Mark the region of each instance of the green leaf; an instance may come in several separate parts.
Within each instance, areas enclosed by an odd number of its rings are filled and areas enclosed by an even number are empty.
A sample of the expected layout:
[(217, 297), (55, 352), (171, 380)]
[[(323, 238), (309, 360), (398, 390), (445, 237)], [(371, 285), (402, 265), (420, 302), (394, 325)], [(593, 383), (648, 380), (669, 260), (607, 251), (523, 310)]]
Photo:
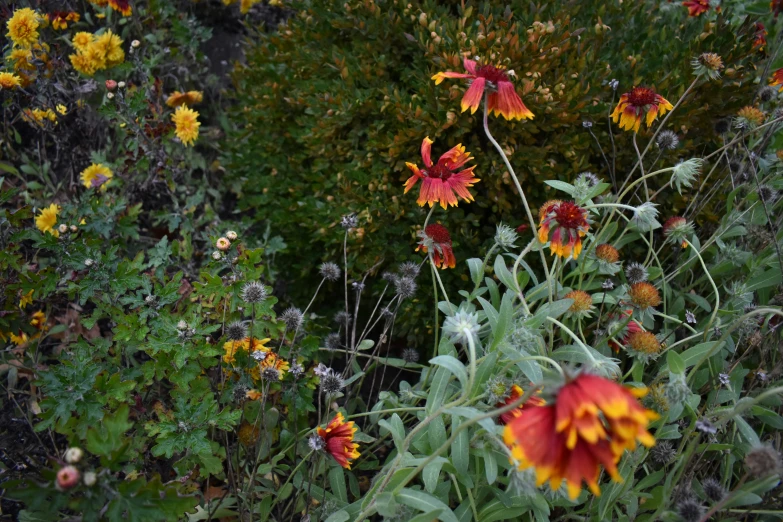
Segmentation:
[(403, 442), (405, 438), (405, 432), (404, 425), (399, 415), (394, 413), (390, 421), (383, 419), (379, 420), (378, 424), (392, 435), (396, 448), (402, 452)]
[(107, 459), (111, 459), (111, 455), (123, 448), (126, 444), (124, 434), (133, 427), (133, 423), (128, 421), (129, 411), (129, 406), (123, 403), (113, 415), (104, 417), (103, 421), (99, 424), (88, 429), (86, 448), (89, 452)]
[(480, 283), (484, 275), (482, 271), (483, 261), (478, 258), (469, 258), (467, 262), (471, 276), (472, 281), (476, 286)]
[(348, 499), (343, 468), (339, 466), (334, 466), (329, 470), (328, 477), (332, 493), (341, 501), (347, 503)]
[(566, 193), (573, 197), (574, 189), (573, 185), (562, 181), (556, 180), (545, 180), (544, 182), (548, 185), (556, 189)]
[(403, 488), (397, 495), (397, 501), (402, 504), (412, 507), (426, 513), (434, 512), (438, 512), (438, 518), (443, 522), (459, 522), (450, 508), (444, 503), (428, 493), (407, 488)]
[(677, 374), (683, 374), (686, 368), (685, 362), (681, 356), (673, 350), (669, 350), (667, 353), (667, 361), (669, 369), (672, 373)]
[(431, 364), (443, 367), (452, 373), (460, 382), (463, 388), (467, 387), (468, 375), (464, 365), (454, 357), (447, 355), (441, 355), (435, 357), (429, 361)]

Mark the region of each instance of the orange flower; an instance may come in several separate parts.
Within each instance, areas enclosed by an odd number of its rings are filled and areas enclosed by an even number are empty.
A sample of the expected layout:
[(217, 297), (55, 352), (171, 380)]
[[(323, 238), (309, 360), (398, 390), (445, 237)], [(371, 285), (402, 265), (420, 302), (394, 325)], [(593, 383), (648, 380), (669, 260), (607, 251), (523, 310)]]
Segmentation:
[(573, 256), (576, 260), (582, 249), (581, 237), (584, 237), (589, 227), (588, 214), (586, 210), (571, 202), (563, 202), (554, 200), (545, 204), (539, 212), (540, 222), (538, 236), (540, 243), (546, 243), (549, 239), (551, 254), (563, 257)]
[(760, 22), (755, 22), (755, 30), (756, 28), (755, 37), (753, 43), (753, 48), (758, 50), (758, 52), (763, 53), (765, 49), (767, 43), (766, 36), (768, 33), (765, 28), (764, 24)]
[(431, 146), (433, 142), (426, 136), (421, 145), (421, 154), (425, 169), (420, 170), (416, 164), (406, 162), (406, 166), (415, 174), (406, 181), (404, 193), (410, 191), (421, 178), (422, 184), (417, 202), (421, 207), (428, 203), (430, 207), (439, 202), (442, 208), (446, 209), (447, 205), (458, 206), (458, 197), (469, 202), (474, 200), (473, 196), (467, 189), (480, 180), (472, 175), (475, 165), (459, 172), (455, 172), (470, 160), (470, 155), (460, 143), (442, 155), (435, 165), (431, 159)]
[(183, 92), (175, 91), (166, 99), (166, 104), (170, 107), (176, 107), (181, 105), (190, 106), (202, 102), (203, 98), (203, 93), (199, 91), (193, 91)]
[(672, 104), (660, 95), (655, 93), (652, 89), (644, 87), (635, 87), (628, 93), (622, 94), (618, 104), (612, 114), (613, 121), (617, 123), (619, 119), (621, 129), (626, 130), (632, 130), (638, 133), (642, 120), (643, 113), (646, 113), (646, 125), (649, 127), (657, 117), (664, 114), (673, 108)]
[(56, 11), (46, 15), (47, 20), (49, 20), (54, 30), (67, 29), (68, 25), (68, 22), (77, 22), (81, 19), (79, 13), (74, 12)]
[(710, 7), (709, 0), (687, 0), (682, 2), (682, 5), (688, 9), (688, 13), (690, 17), (696, 17), (701, 15), (708, 11)]
[(517, 119), (533, 119), (534, 115), (524, 104), (515, 90), (514, 86), (505, 70), (492, 65), (483, 65), (479, 66), (477, 62), (464, 57), (463, 64), (469, 74), (449, 72), (440, 72), (431, 77), (439, 85), (446, 78), (463, 78), (471, 80), (470, 85), (463, 97), (461, 103), (462, 113), (470, 107), (471, 113), (475, 113), (481, 102), (485, 88), (489, 90), (487, 111), (492, 112), (494, 116), (502, 115), (506, 120)]
[(647, 394), (647, 389), (628, 389), (604, 378), (587, 374), (582, 374), (561, 387), (552, 405), (529, 407), (509, 423), (504, 430), (504, 439), (521, 469), (535, 467), (538, 486), (549, 480), (552, 489), (557, 489), (565, 479), (570, 499), (576, 499), (579, 495), (584, 481), (595, 495), (600, 495), (598, 479), (602, 465), (615, 481), (622, 481), (616, 466), (623, 452), (635, 449), (637, 441), (651, 448), (656, 441), (647, 430), (650, 421), (659, 418), (657, 414), (642, 407), (636, 399)]
[(108, 0), (108, 4), (112, 7), (112, 9), (119, 12), (124, 16), (130, 16), (132, 12), (132, 8), (131, 8), (129, 0)]
[(448, 230), (443, 226), (439, 224), (430, 224), (424, 230), (419, 232), (421, 239), (416, 251), (422, 250), (425, 253), (432, 249), (432, 259), (436, 267), (443, 269), (447, 268), (455, 268), (456, 262), (452, 248), (452, 241)]
[(661, 299), (658, 290), (651, 284), (647, 282), (639, 282), (632, 285), (629, 290), (629, 295), (634, 306), (643, 311), (661, 304)]
[(779, 86), (779, 91), (783, 91), (783, 67), (773, 72), (772, 77), (770, 84), (772, 86)]
[(278, 380), (283, 380), (285, 374), (289, 369), (289, 363), (274, 353), (269, 352), (264, 359), (260, 362), (258, 370), (260, 374), (265, 368), (272, 368), (278, 371)]
[[(542, 406), (546, 403), (543, 399), (537, 396), (531, 396), (530, 398), (516, 408), (500, 415), (498, 419), (501, 425), (506, 425), (513, 420), (521, 415), (523, 411), (527, 408), (535, 406)], [(494, 408), (500, 408), (516, 401), (523, 396), (524, 392), (520, 386), (514, 384), (512, 386), (510, 395), (504, 402), (496, 404)]]
[(342, 413), (338, 412), (325, 429), (318, 427), (317, 434), (325, 442), (325, 450), (343, 467), (350, 470), (351, 460), (359, 457), (358, 444), (353, 442), (353, 437), (357, 430), (353, 421), (345, 422)]
[(44, 330), (46, 323), (46, 316), (43, 311), (40, 310), (33, 313), (32, 318), (29, 324), (39, 330)]
[(597, 246), (596, 249), (596, 257), (600, 259), (609, 263), (615, 263), (619, 261), (619, 251), (611, 245), (605, 243)]

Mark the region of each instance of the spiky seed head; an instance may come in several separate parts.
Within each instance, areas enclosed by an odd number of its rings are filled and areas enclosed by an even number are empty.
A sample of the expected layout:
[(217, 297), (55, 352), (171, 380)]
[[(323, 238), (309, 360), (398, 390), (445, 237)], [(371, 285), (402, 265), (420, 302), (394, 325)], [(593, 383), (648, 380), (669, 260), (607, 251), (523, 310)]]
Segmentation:
[(502, 223), (496, 226), (496, 233), (494, 237), (494, 241), (497, 246), (504, 250), (512, 248), (516, 246), (515, 244), (519, 236), (513, 228), (505, 224)]
[(576, 179), (576, 182), (580, 182), (585, 183), (588, 188), (592, 188), (599, 184), (601, 180), (598, 176), (591, 172), (586, 171), (579, 174)]
[(728, 133), (731, 127), (729, 120), (724, 118), (717, 121), (714, 125), (714, 129), (717, 134), (722, 135)]
[(226, 334), (229, 340), (238, 341), (244, 339), (247, 335), (247, 328), (243, 322), (239, 321), (236, 321), (229, 324), (226, 328)]
[(399, 274), (404, 277), (415, 279), (419, 275), (420, 271), (420, 266), (417, 262), (408, 261), (399, 265), (398, 270)]
[(347, 231), (356, 228), (358, 225), (358, 217), (354, 214), (350, 214), (342, 216), (340, 225), (341, 224), (342, 228)]
[(726, 494), (726, 491), (721, 484), (721, 483), (713, 478), (707, 478), (702, 481), (702, 487), (706, 496), (710, 499), (717, 502), (722, 501)]
[(324, 278), (329, 281), (336, 281), (341, 276), (341, 271), (338, 265), (332, 262), (325, 262), (320, 265), (319, 269), (320, 275)]
[(648, 232), (658, 228), (662, 225), (657, 221), (658, 211), (655, 207), (658, 205), (649, 202), (645, 202), (635, 208), (634, 214), (631, 220), (641, 232)]
[(672, 444), (667, 441), (657, 441), (655, 446), (650, 451), (650, 455), (653, 460), (659, 464), (663, 465), (667, 465), (674, 461), (677, 455), (676, 451), (673, 447)]
[(419, 352), (412, 348), (405, 348), (402, 353), (402, 357), (405, 362), (412, 363), (417, 363), (419, 360)]
[(749, 473), (756, 478), (761, 478), (781, 471), (781, 454), (771, 446), (767, 444), (755, 447), (748, 452), (745, 458), (745, 464)]
[(703, 160), (699, 158), (692, 158), (679, 163), (674, 167), (670, 181), (677, 189), (680, 194), (682, 193), (682, 187), (691, 188), (698, 177), (700, 175), (703, 164)]
[(243, 301), (249, 304), (254, 304), (262, 302), (269, 296), (265, 286), (259, 282), (253, 281), (245, 284), (242, 289), (241, 293), (241, 297)]
[(760, 200), (764, 203), (768, 205), (773, 203), (777, 198), (778, 194), (776, 190), (771, 187), (767, 185), (760, 185), (758, 188), (758, 195)]
[(629, 283), (634, 284), (647, 281), (649, 276), (649, 272), (644, 265), (637, 262), (631, 262), (626, 266), (625, 273), (627, 279)]
[(391, 284), (395, 283), (399, 277), (400, 276), (396, 274), (391, 272), (386, 271), (382, 273), (382, 279), (387, 282)]
[(234, 400), (240, 402), (246, 399), (248, 390), (247, 386), (239, 384), (234, 388), (233, 392)]
[(286, 324), (286, 328), (290, 330), (295, 330), (299, 328), (302, 324), (304, 320), (304, 317), (301, 310), (297, 308), (292, 306), (285, 310), (280, 317), (282, 321)]
[(308, 445), (310, 449), (317, 452), (324, 450), (326, 446), (326, 442), (323, 438), (316, 434), (314, 434), (309, 437), (308, 441)]
[(406, 277), (399, 277), (395, 283), (395, 288), (397, 295), (399, 295), (401, 300), (409, 299), (414, 296), (417, 289), (417, 284), (413, 279)]
[(713, 435), (717, 433), (717, 429), (707, 418), (702, 418), (697, 420), (695, 424), (695, 428), (699, 431), (703, 433)]
[(763, 103), (767, 103), (777, 97), (778, 90), (769, 86), (765, 86), (760, 90), (758, 94), (760, 99)]
[(696, 522), (701, 519), (704, 513), (704, 509), (699, 501), (692, 497), (685, 497), (676, 506), (677, 512), (685, 522)]
[(335, 314), (334, 319), (335, 322), (340, 325), (346, 327), (351, 324), (352, 320), (350, 314), (344, 311), (340, 311)]
[(677, 148), (679, 144), (679, 139), (675, 132), (669, 130), (665, 130), (660, 132), (656, 139), (656, 144), (659, 149), (664, 150), (672, 150)]
[[(280, 380), (280, 374), (279, 370), (273, 367), (265, 367), (261, 373), (261, 377), (266, 381), (270, 381), (271, 382)], [(257, 353), (259, 352), (254, 352)]]
[(345, 382), (339, 374), (332, 372), (330, 372), (325, 375), (321, 377), (320, 382), (321, 391), (326, 394), (335, 394), (344, 388)]
[(329, 350), (335, 350), (339, 349), (342, 345), (341, 338), (341, 334), (334, 332), (327, 335), (324, 340), (324, 346)]

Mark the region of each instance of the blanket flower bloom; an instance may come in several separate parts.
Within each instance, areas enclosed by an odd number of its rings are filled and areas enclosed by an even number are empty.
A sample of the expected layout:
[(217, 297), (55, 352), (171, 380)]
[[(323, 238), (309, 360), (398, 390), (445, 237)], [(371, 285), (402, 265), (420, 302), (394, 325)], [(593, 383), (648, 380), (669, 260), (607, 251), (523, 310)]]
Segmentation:
[(30, 8), (16, 9), (7, 23), (8, 32), (5, 34), (13, 43), (15, 47), (28, 48), (37, 42), (39, 37), (38, 29), (41, 21), (41, 17), (37, 12)]
[(585, 236), (589, 227), (588, 214), (586, 210), (572, 202), (565, 202), (557, 200), (551, 200), (542, 206), (539, 213), (540, 221), (538, 236), (540, 243), (546, 243), (549, 239), (551, 254), (566, 257), (572, 255), (576, 260), (582, 249), (581, 238)]
[(470, 160), (470, 155), (460, 143), (442, 155), (434, 165), (431, 158), (431, 146), (433, 142), (426, 136), (421, 145), (421, 155), (425, 169), (420, 169), (416, 164), (407, 162), (406, 165), (414, 174), (406, 181), (404, 193), (410, 191), (418, 181), (423, 180), (417, 202), (421, 207), (428, 203), (431, 208), (435, 203), (439, 203), (444, 210), (449, 206), (458, 206), (458, 197), (469, 202), (475, 200), (467, 188), (480, 180), (472, 175), (475, 165), (461, 171), (455, 172)]
[(504, 428), (504, 439), (520, 469), (535, 468), (537, 486), (548, 481), (553, 489), (558, 489), (565, 479), (570, 499), (575, 499), (580, 495), (583, 481), (595, 495), (600, 495), (598, 480), (602, 465), (614, 481), (622, 481), (616, 466), (624, 451), (636, 449), (637, 441), (648, 447), (655, 445), (654, 437), (646, 430), (650, 422), (659, 417), (656, 413), (641, 406), (636, 399), (648, 393), (646, 388), (627, 388), (598, 376), (583, 373), (568, 382), (560, 389), (551, 405), (529, 407)]
[(129, 0), (108, 0), (109, 6), (114, 10), (119, 12), (126, 17), (132, 15), (132, 9)]
[(453, 253), (452, 246), (452, 241), (448, 230), (443, 226), (439, 224), (429, 224), (424, 230), (419, 232), (420, 241), (416, 251), (422, 250), (425, 254), (431, 251), (433, 264), (441, 269), (452, 268), (456, 267), (456, 260)]
[(464, 113), (469, 107), (472, 114), (476, 112), (481, 102), (485, 89), (488, 89), (488, 110), (495, 116), (501, 115), (507, 120), (533, 119), (534, 115), (524, 104), (516, 91), (507, 71), (501, 68), (491, 65), (480, 65), (475, 61), (464, 57), (463, 64), (469, 74), (450, 72), (439, 72), (431, 77), (438, 86), (445, 78), (460, 78), (469, 79), (470, 84), (461, 101), (461, 108)]
[[(498, 420), (501, 425), (506, 425), (520, 416), (525, 409), (535, 406), (542, 406), (546, 403), (540, 396), (531, 396), (523, 403), (516, 408), (500, 415)], [(524, 392), (520, 386), (514, 384), (511, 388), (511, 392), (504, 402), (495, 404), (495, 408), (500, 408), (516, 402), (519, 398), (523, 396)]]
[(181, 104), (172, 116), (172, 120), (176, 126), (175, 133), (185, 146), (192, 145), (198, 137), (199, 133), (199, 128), (201, 124), (197, 119), (199, 113)]
[(771, 80), (770, 85), (774, 87), (778, 86), (779, 92), (783, 90), (783, 67), (773, 72)]
[(646, 112), (646, 125), (649, 127), (659, 115), (661, 116), (673, 108), (673, 105), (667, 100), (650, 88), (638, 86), (633, 88), (630, 92), (622, 94), (618, 103), (611, 116), (615, 123), (619, 121), (621, 129), (626, 130), (632, 130), (637, 133), (642, 121), (642, 117)]
[(682, 2), (682, 5), (688, 9), (688, 13), (689, 17), (697, 17), (705, 13), (709, 10), (710, 6), (709, 0), (687, 0)]
[(285, 373), (289, 370), (290, 366), (289, 362), (281, 358), (276, 354), (270, 351), (263, 360), (259, 364), (258, 372), (263, 372), (264, 369), (271, 368), (277, 370), (278, 380), (283, 380)]
[(352, 441), (357, 430), (353, 421), (345, 422), (342, 412), (338, 412), (325, 429), (320, 427), (317, 428), (317, 434), (324, 443), (324, 448), (342, 467), (350, 470), (351, 460), (359, 457), (358, 444)]
[(112, 171), (105, 165), (100, 163), (97, 164), (93, 163), (83, 171), (80, 174), (80, 178), (83, 184), (86, 188), (96, 188), (100, 187), (101, 191), (105, 191), (107, 186), (113, 175)]
[(45, 16), (55, 30), (63, 30), (68, 28), (68, 22), (78, 22), (80, 19), (80, 14), (75, 12), (60, 11), (56, 11)]
[(36, 227), (43, 233), (47, 232), (59, 238), (59, 232), (54, 228), (57, 222), (57, 216), (61, 209), (57, 204), (51, 204), (49, 207), (41, 209), (41, 213), (35, 218)]

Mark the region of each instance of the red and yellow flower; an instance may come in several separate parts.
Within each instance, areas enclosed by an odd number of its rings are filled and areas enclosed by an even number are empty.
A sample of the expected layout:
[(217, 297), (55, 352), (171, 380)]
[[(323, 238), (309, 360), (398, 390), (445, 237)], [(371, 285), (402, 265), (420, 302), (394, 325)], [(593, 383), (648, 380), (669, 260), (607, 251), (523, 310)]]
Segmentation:
[(30, 323), (30, 325), (34, 327), (39, 330), (44, 330), (46, 326), (46, 314), (40, 310), (33, 313)]
[[(506, 425), (513, 420), (521, 415), (525, 409), (535, 406), (543, 406), (546, 402), (540, 397), (535, 395), (530, 397), (516, 408), (507, 412), (503, 413), (499, 416), (498, 420), (501, 425)], [(495, 404), (495, 408), (499, 408), (506, 406), (515, 402), (524, 395), (524, 392), (520, 386), (514, 384), (511, 388), (511, 392), (504, 402)]]
[(691, 17), (696, 17), (701, 15), (705, 13), (709, 10), (710, 6), (709, 0), (687, 0), (682, 2), (682, 5), (688, 9), (688, 15)]
[(238, 351), (240, 350), (251, 353), (259, 351), (270, 353), (270, 349), (265, 346), (271, 339), (267, 338), (263, 339), (253, 338), (252, 340), (246, 337), (240, 341), (231, 340), (224, 343), (224, 352), (223, 361), (227, 364), (233, 364), (236, 360), (235, 358)]
[(114, 10), (120, 12), (124, 16), (129, 16), (132, 14), (132, 10), (129, 0), (108, 0), (108, 4)]
[(783, 91), (783, 67), (773, 72), (771, 82), (770, 80), (770, 85), (774, 87), (778, 86), (779, 91)]
[(763, 53), (765, 50), (767, 42), (766, 37), (768, 33), (765, 28), (764, 24), (760, 22), (755, 22), (755, 27), (756, 31), (753, 43), (753, 48), (757, 50), (758, 52)]
[(657, 117), (664, 114), (673, 108), (672, 104), (660, 95), (650, 88), (638, 86), (633, 88), (630, 92), (622, 94), (618, 104), (612, 114), (613, 121), (617, 123), (619, 119), (621, 129), (628, 130), (638, 131), (642, 122), (643, 115), (646, 114), (646, 125), (649, 127)]
[(539, 213), (540, 221), (538, 236), (540, 242), (545, 243), (550, 240), (550, 252), (561, 257), (567, 257), (571, 255), (577, 259), (582, 249), (581, 238), (585, 236), (589, 228), (588, 214), (586, 210), (572, 202), (565, 202), (553, 199), (542, 206)]
[(449, 206), (457, 206), (459, 197), (469, 202), (474, 199), (468, 188), (480, 180), (473, 176), (474, 165), (462, 171), (456, 172), (470, 160), (470, 153), (465, 151), (465, 147), (459, 144), (442, 155), (434, 165), (431, 158), (431, 146), (433, 142), (426, 136), (421, 145), (421, 154), (425, 169), (420, 169), (416, 164), (407, 162), (406, 165), (414, 174), (406, 181), (404, 193), (410, 191), (418, 181), (423, 180), (417, 202), (421, 207), (428, 203), (431, 208), (435, 203), (439, 203), (444, 210)]
[(445, 78), (462, 78), (470, 80), (470, 84), (461, 101), (461, 108), (463, 113), (469, 108), (475, 114), (483, 98), (485, 89), (488, 89), (487, 109), (496, 116), (501, 115), (508, 120), (534, 119), (534, 115), (523, 103), (509, 78), (509, 73), (504, 69), (491, 65), (480, 65), (475, 61), (464, 57), (463, 64), (469, 74), (450, 72), (439, 72), (432, 77), (438, 86)]
[(78, 22), (80, 19), (80, 14), (75, 12), (60, 11), (56, 11), (46, 15), (47, 20), (50, 22), (52, 27), (56, 30), (67, 29), (68, 25), (68, 22)]
[[(273, 368), (278, 371), (279, 380), (283, 380), (285, 374), (290, 368), (289, 362), (283, 359), (273, 352), (269, 352), (266, 356), (260, 363), (257, 368), (260, 378), (260, 373), (267, 368)], [(253, 371), (249, 372), (255, 377)]]
[(433, 264), (442, 269), (456, 267), (456, 260), (452, 248), (452, 241), (448, 230), (443, 226), (439, 224), (430, 224), (422, 231), (418, 233), (421, 238), (416, 251), (422, 250), (425, 253), (431, 252)]
[(570, 499), (576, 499), (580, 494), (583, 481), (595, 495), (600, 495), (598, 480), (602, 465), (614, 481), (622, 481), (616, 466), (624, 451), (636, 449), (637, 441), (648, 447), (654, 446), (655, 440), (647, 430), (650, 421), (659, 417), (656, 413), (641, 406), (636, 399), (647, 394), (647, 388), (631, 389), (597, 376), (583, 373), (564, 385), (559, 391), (551, 405), (528, 407), (505, 427), (504, 439), (520, 469), (535, 467), (537, 486), (548, 481), (553, 489), (557, 489), (565, 480)]
[(325, 449), (342, 467), (350, 470), (351, 460), (358, 458), (360, 454), (358, 451), (358, 443), (353, 442), (354, 435), (357, 430), (353, 421), (345, 422), (342, 413), (338, 412), (325, 429), (320, 427), (317, 428), (317, 433), (323, 440), (325, 444)]

